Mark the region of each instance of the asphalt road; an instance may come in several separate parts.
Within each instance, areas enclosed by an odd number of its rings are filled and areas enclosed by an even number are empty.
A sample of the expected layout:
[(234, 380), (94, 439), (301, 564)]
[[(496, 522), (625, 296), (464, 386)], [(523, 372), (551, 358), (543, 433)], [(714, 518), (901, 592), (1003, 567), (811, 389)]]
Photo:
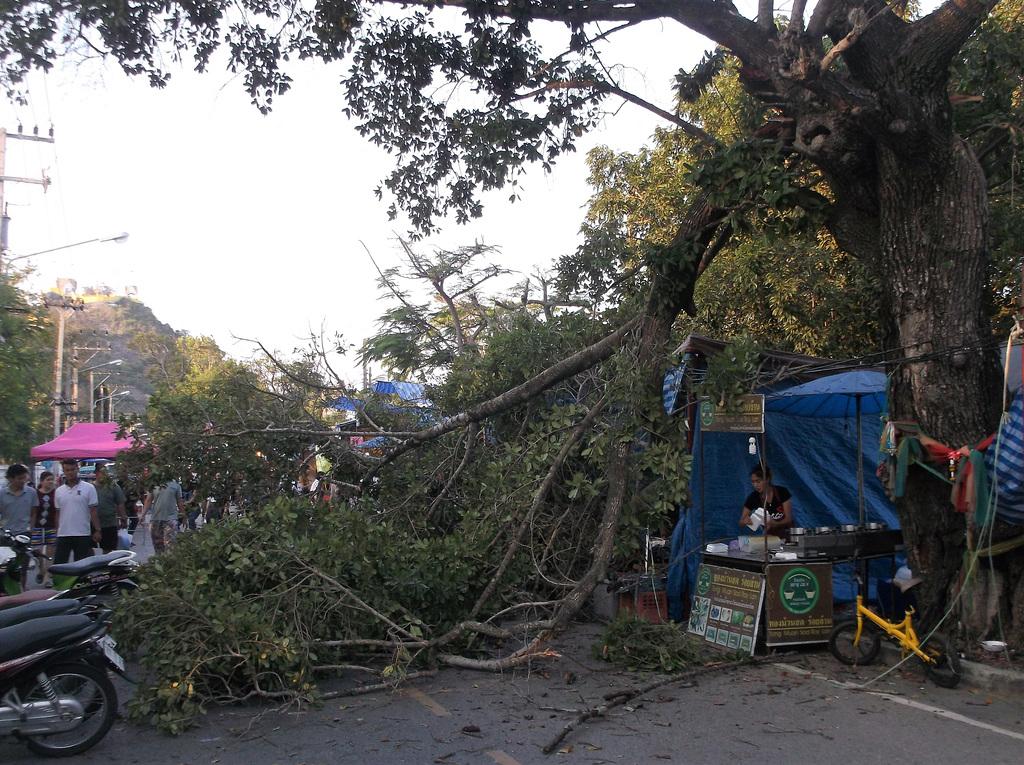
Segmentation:
[[(795, 664), (769, 664), (712, 672), (691, 683), (666, 684), (630, 703), (578, 725), (546, 756), (541, 750), (582, 714), (603, 704), (607, 693), (645, 686), (657, 677), (623, 672), (589, 657), (589, 647), (597, 640), (600, 624), (580, 624), (551, 647), (559, 654), (499, 675), (448, 669), (434, 677), (411, 681), (397, 690), (331, 700), (310, 710), (257, 706), (214, 709), (181, 737), (167, 737), (148, 727), (117, 722), (107, 737), (89, 752), (66, 762), (249, 765), (336, 763), (442, 763), (504, 765), (553, 762), (568, 763), (786, 763), (790, 765), (843, 761), (859, 763), (1019, 763), (1024, 749), (1024, 698), (974, 689), (966, 683), (951, 691), (936, 687), (918, 671), (902, 668), (878, 678), (885, 666), (853, 670), (841, 667), (825, 652), (807, 653)], [(25, 747), (7, 740), (0, 744), (0, 762), (14, 765), (39, 762)], [(322, 683), (324, 691), (340, 690), (375, 681), (351, 674)], [(122, 699), (128, 698), (132, 687), (119, 682)]]

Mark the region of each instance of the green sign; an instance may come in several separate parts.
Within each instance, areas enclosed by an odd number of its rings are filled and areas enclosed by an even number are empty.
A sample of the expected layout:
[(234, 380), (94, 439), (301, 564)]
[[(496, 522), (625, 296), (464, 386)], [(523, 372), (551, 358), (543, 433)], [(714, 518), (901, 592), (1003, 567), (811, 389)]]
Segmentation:
[(770, 564), (767, 569), (766, 616), (766, 643), (769, 647), (827, 642), (832, 629), (832, 563), (797, 563), (793, 564)]
[(796, 614), (803, 614), (812, 610), (818, 601), (820, 593), (820, 585), (812, 572), (804, 568), (797, 568), (787, 572), (783, 578), (780, 587), (782, 598), (782, 605), (790, 612)]
[(737, 412), (726, 412), (721, 408), (712, 404), (710, 400), (702, 401), (699, 408), (699, 416), (702, 429), (709, 432), (764, 433), (764, 396), (760, 394), (748, 394), (740, 397), (741, 410)]
[(712, 583), (713, 578), (710, 570), (706, 567), (702, 567), (699, 573), (697, 583), (697, 590), (700, 595), (707, 595)]

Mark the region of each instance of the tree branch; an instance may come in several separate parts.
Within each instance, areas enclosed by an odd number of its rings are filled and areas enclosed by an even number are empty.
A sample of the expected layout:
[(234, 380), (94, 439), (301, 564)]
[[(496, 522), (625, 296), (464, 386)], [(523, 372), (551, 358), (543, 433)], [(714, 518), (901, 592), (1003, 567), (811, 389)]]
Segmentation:
[(575, 375), (610, 357), (618, 348), (623, 340), (640, 323), (640, 317), (635, 317), (604, 339), (545, 370), (533, 378), (494, 398), (472, 407), (463, 412), (418, 433), (404, 441), (386, 455), (383, 460), (366, 474), (359, 484), (365, 489), (380, 470), (403, 454), (421, 445), (467, 425), (501, 413), (528, 400), (554, 385)]

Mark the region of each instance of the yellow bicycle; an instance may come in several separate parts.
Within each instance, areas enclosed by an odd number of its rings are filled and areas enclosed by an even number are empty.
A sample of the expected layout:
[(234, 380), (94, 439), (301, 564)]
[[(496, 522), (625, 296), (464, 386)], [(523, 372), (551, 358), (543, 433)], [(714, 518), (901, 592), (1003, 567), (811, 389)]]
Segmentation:
[(863, 596), (858, 593), (856, 602), (857, 608), (856, 616), (839, 621), (834, 627), (829, 640), (829, 650), (836, 659), (844, 664), (852, 666), (872, 663), (879, 654), (883, 634), (894, 643), (900, 646), (905, 654), (915, 654), (924, 665), (926, 675), (942, 688), (954, 688), (961, 680), (961, 665), (959, 656), (946, 638), (937, 633), (933, 633), (921, 642), (913, 628), (911, 619), (914, 609), (909, 607), (903, 621), (895, 623), (882, 618), (863, 605)]

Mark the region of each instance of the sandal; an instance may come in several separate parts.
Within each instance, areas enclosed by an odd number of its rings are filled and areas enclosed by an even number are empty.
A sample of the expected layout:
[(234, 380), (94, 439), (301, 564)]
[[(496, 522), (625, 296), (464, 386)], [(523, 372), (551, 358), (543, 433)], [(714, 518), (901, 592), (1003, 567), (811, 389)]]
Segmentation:
[(42, 573), (40, 572), (41, 573), (37, 573), (36, 578), (35, 577), (36, 584), (42, 584), (44, 578)]

